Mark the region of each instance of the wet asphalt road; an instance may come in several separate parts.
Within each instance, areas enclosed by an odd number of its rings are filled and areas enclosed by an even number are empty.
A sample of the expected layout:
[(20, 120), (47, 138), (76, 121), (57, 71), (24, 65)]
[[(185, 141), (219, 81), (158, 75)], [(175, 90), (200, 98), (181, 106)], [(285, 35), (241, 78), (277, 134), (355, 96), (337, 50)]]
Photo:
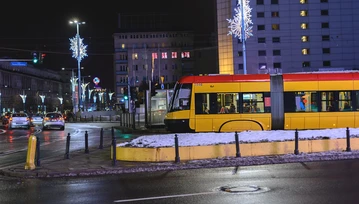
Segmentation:
[[(111, 145), (111, 128), (115, 123), (67, 123), (65, 131), (57, 130), (48, 130), (42, 131), (40, 126), (33, 127), (29, 130), (23, 129), (17, 129), (9, 130), (5, 127), (0, 127), (0, 169), (3, 168), (18, 164), (22, 164), (26, 162), (26, 157), (28, 146), (28, 140), (30, 135), (38, 136), (40, 140), (40, 153), (41, 151), (40, 159), (55, 157), (64, 155), (66, 150), (66, 139), (69, 132), (71, 137), (70, 144), (70, 151), (85, 150), (85, 130), (88, 134), (89, 147), (98, 147), (100, 144), (100, 132), (103, 127), (103, 145)], [(122, 134), (118, 131), (115, 131), (116, 137), (118, 142), (122, 142), (129, 141), (137, 136), (130, 134)]]
[(62, 203), (97, 203), (167, 203), (206, 204), (210, 203), (217, 204), (249, 203), (282, 204), (358, 203), (359, 175), (359, 161), (353, 160), (341, 161), (301, 163), (244, 167), (234, 168), (220, 168), (161, 172), (137, 174), (128, 174), (87, 178), (33, 179), (28, 180), (0, 177), (0, 197), (1, 203)]

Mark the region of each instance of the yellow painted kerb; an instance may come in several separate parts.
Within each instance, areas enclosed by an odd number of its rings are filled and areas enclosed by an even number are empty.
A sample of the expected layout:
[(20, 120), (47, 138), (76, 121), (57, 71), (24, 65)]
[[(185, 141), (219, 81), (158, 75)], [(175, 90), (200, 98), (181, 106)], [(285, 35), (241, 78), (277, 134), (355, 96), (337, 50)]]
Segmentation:
[[(116, 150), (116, 159), (122, 161), (157, 162), (174, 161), (175, 157), (175, 147), (153, 148), (146, 148), (126, 147), (118, 146)], [(235, 144), (222, 144), (224, 145), (202, 146), (179, 147), (179, 155), (181, 160), (188, 160), (209, 159), (227, 157), (234, 157), (236, 154)], [(256, 143), (240, 144), (240, 152), (242, 157), (251, 156), (280, 155), (287, 154), (293, 154), (294, 152), (295, 145), (294, 141), (286, 141), (284, 142), (276, 142)], [(323, 140), (303, 140), (299, 141), (298, 146), (299, 152), (308, 153), (331, 151), (342, 151), (346, 150), (346, 139), (327, 139)], [(359, 150), (359, 138), (351, 138), (351, 150)]]

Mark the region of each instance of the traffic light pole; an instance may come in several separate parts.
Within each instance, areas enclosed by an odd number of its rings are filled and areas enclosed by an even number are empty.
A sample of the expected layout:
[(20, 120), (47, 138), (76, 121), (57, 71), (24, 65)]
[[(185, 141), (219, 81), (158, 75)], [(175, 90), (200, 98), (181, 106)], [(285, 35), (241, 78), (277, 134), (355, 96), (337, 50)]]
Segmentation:
[(131, 103), (132, 105), (131, 100), (132, 99), (131, 96), (130, 83), (128, 83), (128, 105), (129, 113), (132, 113), (132, 108)]

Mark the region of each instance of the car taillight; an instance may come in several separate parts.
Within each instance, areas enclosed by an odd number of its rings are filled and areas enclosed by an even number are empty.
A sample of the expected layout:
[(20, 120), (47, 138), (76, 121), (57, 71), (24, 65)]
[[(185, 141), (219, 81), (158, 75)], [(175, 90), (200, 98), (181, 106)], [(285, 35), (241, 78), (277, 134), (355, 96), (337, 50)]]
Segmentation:
[(50, 120), (50, 118), (46, 117), (43, 119), (46, 121)]
[(9, 120), (12, 121), (12, 117), (10, 117)]

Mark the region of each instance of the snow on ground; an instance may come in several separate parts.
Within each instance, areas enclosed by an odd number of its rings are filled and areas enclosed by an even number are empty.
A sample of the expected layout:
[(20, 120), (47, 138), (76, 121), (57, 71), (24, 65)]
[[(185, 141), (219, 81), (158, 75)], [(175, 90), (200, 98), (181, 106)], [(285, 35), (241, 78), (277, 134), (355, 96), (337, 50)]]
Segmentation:
[[(222, 144), (228, 144), (235, 143), (235, 133), (180, 133), (182, 134), (177, 134), (179, 143), (179, 146), (200, 146)], [(294, 140), (295, 136), (295, 130), (279, 130), (277, 131), (252, 131), (242, 132), (238, 133), (239, 139), (241, 143), (247, 143), (279, 141), (285, 141)], [(121, 143), (117, 146), (145, 147), (150, 147), (154, 148), (161, 147), (174, 147), (174, 138), (175, 134), (161, 134), (163, 135), (141, 136), (129, 142)], [(324, 137), (330, 139), (346, 138), (346, 128), (339, 128), (337, 129), (309, 130), (299, 130), (298, 135), (300, 140), (311, 139), (320, 139)], [(359, 128), (354, 128), (350, 130), (350, 137), (359, 137)]]

